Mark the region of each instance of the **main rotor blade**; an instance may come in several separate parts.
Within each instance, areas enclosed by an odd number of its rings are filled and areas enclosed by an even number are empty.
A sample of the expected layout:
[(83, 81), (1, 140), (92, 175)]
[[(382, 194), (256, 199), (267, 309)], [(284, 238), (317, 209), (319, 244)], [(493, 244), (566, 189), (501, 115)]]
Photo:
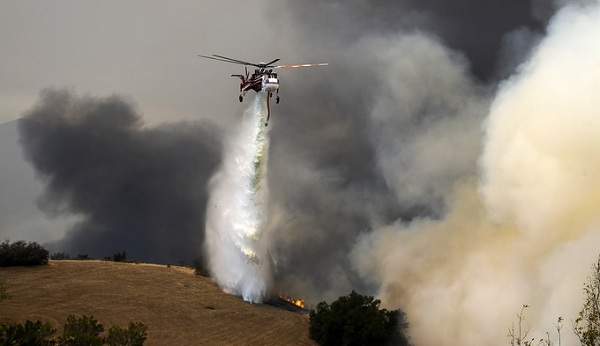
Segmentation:
[(286, 65), (274, 66), (270, 65), (280, 60), (279, 58), (267, 63), (253, 63), (236, 59), (230, 58), (225, 56), (213, 54), (212, 56), (198, 55), (198, 56), (218, 61), (244, 65), (249, 66), (254, 66), (260, 68), (293, 68), (306, 67), (327, 66), (329, 63), (308, 64)]
[(221, 58), (219, 55), (218, 57), (212, 56), (198, 55), (199, 57), (203, 57), (209, 59), (215, 60), (217, 61), (231, 63), (245, 65), (254, 65), (254, 64), (242, 61), (238, 61), (233, 59), (227, 59)]
[(236, 64), (240, 64), (247, 65), (244, 63), (233, 61), (217, 58), (209, 56), (202, 55), (198, 55), (199, 57), (203, 57), (205, 58), (214, 60), (222, 62), (232, 63)]
[(218, 58), (225, 59), (229, 61), (234, 62), (241, 64), (250, 65), (254, 65), (256, 64), (244, 61), (231, 58), (219, 55), (213, 54), (213, 56)]
[(276, 59), (268, 63), (264, 64), (266, 68), (267, 67), (272, 67), (274, 66), (269, 66), (272, 64), (280, 60), (279, 58), (277, 59)]
[(326, 66), (329, 64), (327, 63), (319, 63), (315, 64), (303, 64), (293, 65), (289, 65), (273, 66), (273, 68), (290, 68), (309, 67), (322, 66)]
[(254, 66), (261, 68), (272, 67), (270, 65), (280, 60), (279, 58), (267, 63), (253, 63), (236, 59), (231, 58), (219, 55), (213, 54), (213, 56), (218, 58), (225, 59), (229, 62), (233, 62), (241, 64), (249, 65)]

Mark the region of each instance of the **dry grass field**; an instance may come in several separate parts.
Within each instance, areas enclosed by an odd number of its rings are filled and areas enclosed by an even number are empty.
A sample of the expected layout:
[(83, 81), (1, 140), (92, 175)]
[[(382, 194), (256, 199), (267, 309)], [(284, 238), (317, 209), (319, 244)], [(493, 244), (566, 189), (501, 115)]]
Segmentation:
[(126, 327), (129, 322), (143, 322), (148, 328), (147, 345), (316, 345), (308, 337), (308, 316), (267, 305), (251, 304), (233, 296), (225, 294), (210, 279), (195, 275), (192, 269), (172, 266), (110, 262), (106, 261), (51, 261), (47, 266), (0, 268), (0, 278), (4, 280), (11, 298), (0, 302), (0, 322), (23, 322), (27, 319), (50, 322), (60, 333), (68, 315), (92, 315), (108, 329), (112, 324)]

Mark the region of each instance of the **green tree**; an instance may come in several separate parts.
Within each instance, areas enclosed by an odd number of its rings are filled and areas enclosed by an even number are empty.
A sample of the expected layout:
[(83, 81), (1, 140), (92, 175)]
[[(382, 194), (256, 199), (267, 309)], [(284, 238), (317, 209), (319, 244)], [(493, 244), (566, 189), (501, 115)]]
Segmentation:
[(139, 322), (130, 322), (128, 328), (111, 327), (106, 338), (99, 336), (105, 329), (98, 321), (91, 316), (83, 316), (79, 318), (70, 314), (64, 327), (63, 335), (58, 338), (54, 337), (56, 330), (48, 323), (43, 323), (39, 320), (34, 322), (28, 320), (23, 324), (14, 323), (5, 325), (0, 322), (0, 345), (31, 346), (64, 346), (68, 345), (85, 346), (98, 346), (106, 344), (110, 346), (143, 346), (147, 336), (147, 327), (143, 324)]
[(352, 291), (349, 295), (341, 297), (330, 305), (324, 301), (319, 303), (314, 310), (310, 311), (309, 334), (310, 338), (316, 341), (321, 345), (383, 345), (387, 344), (410, 345), (405, 333), (409, 325), (405, 320), (405, 314), (400, 310), (389, 311), (385, 309), (380, 309), (380, 300), (376, 300), (371, 296), (365, 296)]
[(130, 322), (128, 328), (123, 328), (116, 326), (110, 328), (106, 339), (106, 343), (110, 346), (142, 346), (147, 337), (147, 327), (143, 324), (139, 322), (136, 323)]
[(28, 320), (23, 324), (12, 324), (6, 325), (0, 324), (0, 345), (20, 345), (43, 346), (55, 345), (55, 341), (52, 337), (56, 330), (51, 327), (49, 323), (43, 323), (39, 320), (34, 322)]
[(126, 252), (124, 251), (120, 252), (118, 252), (112, 255), (112, 261), (117, 262), (122, 262), (126, 261), (127, 257)]
[(0, 267), (15, 266), (29, 266), (47, 264), (48, 262), (49, 252), (37, 243), (33, 242), (26, 243), (25, 241), (17, 241), (11, 244), (7, 239), (0, 244)]
[(600, 345), (600, 256), (596, 263), (592, 265), (592, 275), (588, 278), (588, 282), (584, 284), (584, 288), (585, 298), (583, 308), (579, 313), (579, 317), (574, 321), (573, 326), (574, 330), (580, 341), (581, 345), (588, 346), (596, 346)]
[(104, 331), (104, 327), (92, 316), (83, 315), (80, 319), (73, 315), (69, 315), (67, 319), (67, 323), (64, 325), (63, 334), (60, 340), (60, 345), (69, 346), (99, 346), (104, 344), (104, 339), (99, 335)]
[(51, 260), (68, 260), (70, 259), (70, 255), (67, 253), (63, 252), (59, 252), (57, 253), (53, 253), (50, 257)]

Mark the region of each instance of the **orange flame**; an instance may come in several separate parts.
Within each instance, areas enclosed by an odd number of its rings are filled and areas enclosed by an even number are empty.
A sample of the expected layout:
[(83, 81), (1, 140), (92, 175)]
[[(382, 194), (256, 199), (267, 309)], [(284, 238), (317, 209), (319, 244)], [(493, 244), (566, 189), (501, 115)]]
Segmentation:
[(279, 293), (279, 297), (299, 307), (304, 309), (305, 305), (305, 301), (301, 299), (295, 299), (281, 293)]

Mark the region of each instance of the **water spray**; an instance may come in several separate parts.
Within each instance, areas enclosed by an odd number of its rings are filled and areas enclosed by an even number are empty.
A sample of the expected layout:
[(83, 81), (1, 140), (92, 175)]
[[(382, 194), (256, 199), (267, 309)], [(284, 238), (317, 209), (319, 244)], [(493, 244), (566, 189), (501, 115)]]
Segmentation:
[(264, 91), (257, 94), (253, 105), (245, 111), (241, 125), (237, 128), (226, 145), (222, 167), (211, 180), (210, 185), (211, 196), (207, 209), (206, 242), (209, 270), (212, 276), (226, 293), (242, 296), (244, 300), (254, 303), (261, 303), (268, 294), (272, 279), (272, 268), (266, 242), (263, 238), (266, 221), (265, 210), (267, 202), (267, 165), (269, 142), (269, 127), (265, 126), (267, 114), (267, 95)]

